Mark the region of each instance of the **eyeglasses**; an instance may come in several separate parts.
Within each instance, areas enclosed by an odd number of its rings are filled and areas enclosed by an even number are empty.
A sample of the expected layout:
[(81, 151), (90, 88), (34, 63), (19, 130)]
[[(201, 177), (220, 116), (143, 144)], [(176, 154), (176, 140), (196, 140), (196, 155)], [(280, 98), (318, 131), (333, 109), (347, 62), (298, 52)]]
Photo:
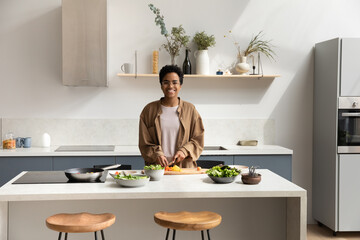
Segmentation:
[(179, 81), (176, 80), (172, 81), (164, 80), (163, 82), (162, 80), (162, 85), (169, 86), (170, 84), (174, 85), (174, 86), (179, 84)]

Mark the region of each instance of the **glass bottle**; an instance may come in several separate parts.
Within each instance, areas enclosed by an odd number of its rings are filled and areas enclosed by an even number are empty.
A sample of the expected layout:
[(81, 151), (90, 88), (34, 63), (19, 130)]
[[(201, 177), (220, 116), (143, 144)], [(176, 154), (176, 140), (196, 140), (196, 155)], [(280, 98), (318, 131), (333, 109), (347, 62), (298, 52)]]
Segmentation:
[(188, 54), (189, 50), (187, 48), (186, 50), (186, 55), (183, 65), (183, 73), (186, 74), (191, 74), (191, 64)]

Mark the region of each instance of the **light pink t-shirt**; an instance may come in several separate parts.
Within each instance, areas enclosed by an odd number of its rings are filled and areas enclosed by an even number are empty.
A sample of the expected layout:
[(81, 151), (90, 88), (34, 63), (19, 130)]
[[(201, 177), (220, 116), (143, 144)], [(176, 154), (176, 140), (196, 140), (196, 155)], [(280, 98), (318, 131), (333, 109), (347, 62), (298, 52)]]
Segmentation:
[(164, 154), (168, 161), (169, 162), (171, 162), (175, 153), (176, 144), (180, 125), (179, 117), (177, 112), (178, 106), (172, 107), (166, 107), (162, 105), (161, 104), (162, 114), (160, 115), (161, 135), (162, 143), (162, 147)]

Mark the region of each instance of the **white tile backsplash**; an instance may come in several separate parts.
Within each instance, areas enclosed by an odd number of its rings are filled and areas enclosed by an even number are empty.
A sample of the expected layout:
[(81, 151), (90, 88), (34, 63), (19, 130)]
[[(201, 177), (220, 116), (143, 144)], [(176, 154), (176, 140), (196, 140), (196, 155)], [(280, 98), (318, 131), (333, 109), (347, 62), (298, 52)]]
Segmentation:
[[(17, 119), (3, 118), (0, 122), (2, 127), (0, 129), (1, 136), (4, 138), (5, 134), (10, 131), (14, 133), (15, 137), (32, 137), (32, 146), (40, 146), (42, 134), (46, 132), (51, 136), (51, 145), (103, 145), (107, 144), (122, 145), (138, 145), (138, 119)], [(235, 144), (240, 140), (258, 140), (260, 144), (275, 144), (275, 121), (271, 119), (203, 119), (205, 130), (205, 145), (218, 145), (222, 144), (231, 145)]]

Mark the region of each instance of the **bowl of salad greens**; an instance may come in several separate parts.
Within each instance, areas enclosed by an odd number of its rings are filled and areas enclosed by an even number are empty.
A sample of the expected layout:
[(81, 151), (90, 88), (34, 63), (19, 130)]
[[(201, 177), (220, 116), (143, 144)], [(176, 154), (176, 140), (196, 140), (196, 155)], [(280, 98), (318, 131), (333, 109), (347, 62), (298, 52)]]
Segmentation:
[(140, 187), (146, 185), (147, 181), (148, 183), (150, 179), (147, 175), (142, 174), (130, 175), (132, 174), (125, 175), (118, 173), (119, 174), (114, 174), (110, 173), (110, 174), (118, 184), (124, 187)]
[(144, 167), (144, 171), (147, 176), (149, 176), (151, 181), (157, 181), (161, 180), (161, 179), (164, 174), (164, 167), (163, 167), (160, 165), (149, 165)]
[(241, 170), (239, 169), (230, 167), (226, 165), (223, 166), (219, 165), (220, 166), (215, 166), (210, 169), (206, 171), (207, 175), (216, 183), (230, 183), (234, 181), (241, 172)]

